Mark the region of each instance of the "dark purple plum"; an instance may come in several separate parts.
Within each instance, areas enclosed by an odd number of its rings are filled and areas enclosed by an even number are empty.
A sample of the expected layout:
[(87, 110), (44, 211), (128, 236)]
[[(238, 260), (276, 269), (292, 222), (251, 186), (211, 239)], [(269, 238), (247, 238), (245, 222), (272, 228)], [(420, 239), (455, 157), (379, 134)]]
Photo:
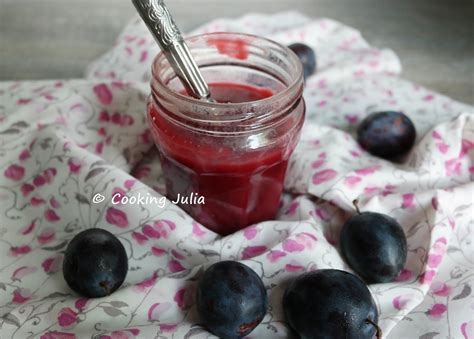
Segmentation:
[(295, 43), (288, 46), (299, 58), (303, 65), (304, 75), (305, 79), (313, 74), (316, 70), (316, 54), (312, 48), (302, 43)]
[(204, 326), (212, 333), (222, 338), (240, 338), (249, 334), (262, 320), (266, 314), (268, 302), (265, 288), (259, 276), (250, 268), (238, 262), (232, 261), (223, 261), (212, 265), (207, 269), (198, 285), (196, 297), (197, 308), (201, 323)]
[(363, 120), (358, 127), (357, 132), (357, 139), (360, 146), (368, 152), (375, 156), (389, 160), (396, 160), (410, 151), (414, 144), (416, 137), (416, 131), (413, 123), (404, 113), (392, 111), (372, 113)]
[(120, 241), (111, 233), (103, 229), (97, 228), (92, 228), (79, 233), (71, 240), (66, 249), (63, 265), (63, 272), (64, 278), (71, 289), (83, 297), (94, 298), (103, 297), (109, 295), (119, 288), (125, 279), (128, 269), (128, 258), (124, 247)]
[(366, 284), (358, 277), (348, 272), (334, 269), (323, 269), (302, 274), (292, 281), (286, 289), (283, 298), (283, 306), (286, 322), (302, 339), (372, 339), (376, 334), (379, 339), (382, 333), (378, 327), (378, 313), (376, 305)]
[(346, 261), (352, 269), (368, 283), (381, 283), (393, 281), (404, 267), (407, 256), (407, 241), (403, 230), (399, 223), (393, 218), (385, 214), (370, 212), (360, 212), (357, 206), (357, 201), (353, 201), (356, 208), (357, 214), (351, 217), (343, 226), (340, 237), (340, 246), (342, 254)]

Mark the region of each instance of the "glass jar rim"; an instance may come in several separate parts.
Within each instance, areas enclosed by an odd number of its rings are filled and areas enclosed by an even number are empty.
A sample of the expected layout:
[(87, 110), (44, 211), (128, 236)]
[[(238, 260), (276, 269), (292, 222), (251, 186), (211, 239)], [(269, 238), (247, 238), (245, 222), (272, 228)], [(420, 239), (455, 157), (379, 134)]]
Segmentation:
[[(190, 105), (198, 105), (205, 109), (241, 109), (244, 107), (250, 107), (254, 108), (263, 107), (269, 105), (273, 102), (281, 100), (290, 93), (297, 93), (302, 85), (303, 79), (303, 69), (302, 64), (297, 55), (287, 47), (273, 40), (259, 36), (245, 33), (231, 32), (215, 32), (196, 35), (185, 38), (186, 43), (189, 45), (193, 40), (205, 38), (214, 38), (228, 36), (242, 37), (256, 41), (264, 41), (268, 46), (272, 46), (287, 53), (288, 57), (293, 59), (290, 61), (295, 65), (296, 69), (289, 83), (285, 84), (285, 88), (269, 97), (258, 100), (239, 103), (221, 103), (211, 102), (184, 95), (171, 89), (163, 81), (159, 75), (156, 66), (166, 57), (161, 50), (154, 59), (152, 65), (152, 87), (156, 86), (160, 93), (170, 97), (175, 101), (184, 103)], [(238, 121), (243, 119), (237, 119), (231, 121)], [(248, 115), (242, 118), (247, 119)], [(202, 120), (207, 120), (205, 116)]]

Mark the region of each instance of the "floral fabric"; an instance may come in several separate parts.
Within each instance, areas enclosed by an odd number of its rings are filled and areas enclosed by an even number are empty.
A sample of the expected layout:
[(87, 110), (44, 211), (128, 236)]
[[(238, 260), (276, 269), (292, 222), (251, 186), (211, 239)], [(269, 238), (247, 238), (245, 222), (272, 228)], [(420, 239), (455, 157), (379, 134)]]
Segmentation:
[[(280, 301), (288, 280), (304, 271), (325, 268), (349, 269), (338, 252), (338, 237), (342, 224), (354, 211), (351, 201), (358, 198), (361, 210), (387, 213), (400, 222), (407, 236), (409, 252), (406, 266), (395, 282), (369, 286), (380, 312), (380, 324), (387, 338), (474, 338), (473, 307), (473, 261), (474, 123), (473, 108), (401, 79), (401, 63), (392, 51), (371, 47), (356, 30), (329, 19), (312, 19), (291, 12), (268, 16), (251, 14), (235, 20), (219, 19), (202, 26), (191, 34), (216, 31), (240, 31), (266, 36), (283, 43), (303, 42), (314, 48), (318, 57), (318, 73), (307, 80), (305, 93), (307, 116), (301, 139), (289, 166), (281, 208), (276, 220), (259, 223), (227, 237), (221, 237), (197, 223), (174, 204), (112, 204), (112, 195), (162, 197), (165, 191), (159, 161), (145, 120), (145, 102), (149, 91), (150, 65), (158, 50), (150, 35), (138, 19), (127, 26), (110, 52), (91, 64), (83, 80), (58, 81), (0, 82), (0, 337), (53, 339), (86, 338), (206, 338), (210, 335), (199, 324), (193, 299), (196, 283), (205, 268), (218, 260), (238, 260), (251, 267), (261, 276), (268, 291), (270, 307), (265, 318), (249, 338), (288, 338)], [(100, 227), (115, 233), (123, 243), (129, 256), (129, 271), (124, 286), (109, 297), (89, 300), (77, 296), (66, 285), (61, 270), (64, 249), (74, 234), (89, 227)], [(414, 121), (418, 134), (417, 145), (401, 165), (370, 156), (359, 147), (354, 138), (355, 127), (368, 113), (379, 110), (402, 110)]]

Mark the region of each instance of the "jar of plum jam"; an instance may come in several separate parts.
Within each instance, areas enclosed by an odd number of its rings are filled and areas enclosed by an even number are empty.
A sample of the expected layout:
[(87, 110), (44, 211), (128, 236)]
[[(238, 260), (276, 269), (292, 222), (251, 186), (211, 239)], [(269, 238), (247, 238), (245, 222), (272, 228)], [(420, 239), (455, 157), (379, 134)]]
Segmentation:
[[(152, 91), (148, 104), (148, 117), (150, 126), (160, 157), (167, 190), (167, 197), (173, 201), (181, 201), (181, 207), (202, 224), (222, 235), (229, 234), (252, 224), (274, 218), (278, 209), (288, 162), (298, 140), (305, 115), (305, 104), (303, 98), (303, 77), (302, 66), (297, 56), (287, 48), (275, 42), (256, 36), (233, 33), (213, 33), (190, 38), (186, 41), (210, 89), (211, 95), (216, 102), (202, 101), (189, 96), (162, 53), (157, 56), (152, 67)], [(199, 204), (196, 197), (204, 197)]]

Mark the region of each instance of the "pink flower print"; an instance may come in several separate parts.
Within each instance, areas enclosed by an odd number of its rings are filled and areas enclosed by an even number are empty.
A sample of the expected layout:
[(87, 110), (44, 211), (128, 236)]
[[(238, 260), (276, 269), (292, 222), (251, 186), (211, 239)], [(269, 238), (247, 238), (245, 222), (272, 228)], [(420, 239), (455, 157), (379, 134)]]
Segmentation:
[(160, 235), (157, 237), (162, 237), (166, 239), (168, 239), (170, 231), (172, 231), (176, 228), (176, 224), (174, 222), (167, 220), (158, 220), (160, 221), (155, 221), (153, 224), (153, 229)]
[(350, 153), (353, 157), (358, 157), (362, 154), (361, 153), (355, 150), (351, 150)]
[(368, 186), (364, 188), (364, 193), (369, 194), (375, 193), (380, 191), (380, 188), (376, 187)]
[(129, 226), (128, 218), (126, 213), (120, 210), (113, 207), (109, 207), (107, 210), (106, 215), (106, 221), (110, 224), (114, 225), (121, 228), (125, 228)]
[(410, 193), (408, 194), (403, 194), (402, 197), (403, 201), (402, 204), (402, 208), (406, 209), (414, 207), (413, 201), (414, 197), (414, 194)]
[(148, 52), (147, 50), (143, 50), (141, 53), (140, 57), (139, 62), (142, 63), (146, 61), (148, 56)]
[(413, 297), (412, 295), (401, 295), (396, 297), (392, 300), (392, 304), (395, 309), (400, 310), (404, 309)]
[(316, 236), (313, 235), (307, 232), (302, 232), (296, 236), (296, 239), (298, 243), (303, 244), (306, 249), (313, 249), (317, 240)]
[(151, 249), (152, 254), (156, 256), (162, 256), (168, 253), (165, 249), (159, 248), (155, 246), (154, 245)]
[(55, 255), (50, 257), (43, 261), (41, 265), (45, 273), (49, 274), (53, 274), (57, 272), (61, 269), (62, 259), (63, 257), (60, 255)]
[(324, 221), (328, 221), (331, 217), (327, 210), (323, 208), (317, 208), (315, 212), (316, 212), (316, 214), (320, 219)]
[(17, 288), (17, 289), (13, 291), (12, 303), (17, 304), (22, 304), (28, 301), (33, 298), (33, 296), (31, 292), (27, 289), (21, 288)]
[(51, 209), (47, 209), (44, 213), (44, 216), (47, 221), (52, 222), (56, 222), (60, 220), (60, 218), (56, 213), (55, 211)]
[(55, 208), (56, 209), (60, 207), (61, 206), (57, 200), (56, 201), (55, 197), (51, 197), (50, 199), (50, 203), (51, 207)]
[(45, 203), (44, 199), (41, 199), (43, 198), (37, 196), (33, 196), (30, 201), (32, 206), (38, 206)]
[(125, 114), (121, 114), (117, 112), (116, 112), (112, 115), (111, 120), (111, 122), (114, 124), (121, 126), (129, 126), (133, 124), (134, 122), (134, 120), (132, 116)]
[(438, 200), (436, 196), (434, 196), (431, 200), (431, 204), (434, 210), (438, 210), (439, 206), (439, 204)]
[(100, 84), (93, 87), (93, 90), (100, 103), (104, 105), (108, 105), (112, 102), (113, 98), (112, 92), (110, 90), (106, 84)]
[(122, 188), (118, 187), (115, 187), (112, 191), (112, 197), (114, 201), (115, 202), (119, 202), (125, 195), (126, 197), (126, 193)]
[(358, 118), (356, 115), (346, 114), (345, 117), (346, 121), (350, 124), (353, 125), (357, 124)]
[(37, 175), (33, 180), (33, 184), (37, 187), (44, 185), (46, 182), (45, 178), (41, 175)]
[(26, 245), (21, 245), (23, 246), (19, 246), (11, 247), (10, 250), (10, 255), (15, 257), (29, 253), (31, 250), (30, 246)]
[(67, 306), (66, 308), (62, 308), (59, 312), (57, 317), (58, 323), (61, 327), (66, 328), (70, 327), (76, 323), (77, 321), (77, 313)]
[(19, 157), (20, 162), (21, 161), (24, 161), (30, 157), (30, 153), (28, 149), (23, 150), (20, 154)]
[(299, 272), (304, 271), (305, 267), (296, 262), (292, 262), (290, 263), (285, 265), (285, 270), (288, 272)]
[(350, 188), (354, 188), (361, 180), (362, 182), (362, 178), (361, 178), (357, 176), (349, 176), (345, 178), (344, 183), (344, 184)]
[(110, 121), (110, 117), (108, 112), (104, 110), (99, 113), (99, 118), (98, 118), (100, 122), (106, 122)]
[(312, 168), (315, 169), (319, 168), (320, 167), (325, 163), (325, 159), (318, 159), (314, 161), (311, 165)]
[(188, 291), (186, 288), (182, 288), (175, 293), (174, 300), (177, 304), (180, 309), (187, 309), (192, 303), (193, 302), (188, 299), (191, 299), (189, 295), (195, 293), (188, 293)]
[(148, 166), (141, 166), (132, 173), (133, 176), (140, 180), (147, 177), (150, 173), (151, 172), (151, 168)]
[(12, 164), (4, 171), (4, 176), (14, 181), (18, 181), (22, 179), (23, 178), (25, 173), (25, 169), (21, 166), (20, 165)]
[(160, 324), (159, 327), (162, 332), (167, 333), (172, 333), (176, 331), (177, 327), (177, 325), (175, 324)]
[[(193, 235), (199, 238), (205, 235), (207, 232), (202, 228), (195, 222), (193, 222), (192, 225), (192, 231)], [(244, 233), (245, 235), (245, 230)]]
[(96, 142), (95, 148), (95, 152), (98, 154), (102, 154), (103, 150), (104, 143), (102, 142), (98, 142), (97, 144)]
[(287, 252), (291, 252), (289, 253), (296, 252), (300, 252), (304, 250), (305, 246), (296, 241), (291, 239), (288, 239), (283, 242), (283, 249)]
[(251, 240), (255, 238), (258, 233), (258, 230), (255, 225), (247, 227), (244, 231), (244, 236), (247, 240)]
[(39, 338), (42, 339), (76, 339), (76, 338), (75, 334), (71, 333), (61, 332), (55, 331), (51, 331), (53, 332), (48, 332), (44, 334)]
[(271, 263), (275, 263), (276, 262), (281, 258), (286, 256), (286, 253), (282, 251), (277, 250), (273, 250), (269, 252), (266, 257)]
[(28, 275), (37, 271), (37, 268), (35, 267), (22, 266), (14, 271), (11, 278), (14, 281), (21, 281), (21, 279), (27, 275)]
[(75, 308), (80, 312), (84, 311), (86, 307), (88, 302), (89, 302), (89, 299), (85, 298), (78, 298), (75, 302)]
[(440, 264), (444, 256), (435, 254), (431, 254), (429, 255), (428, 256), (427, 263), (428, 267), (433, 268), (437, 268)]
[(445, 163), (445, 170), (446, 176), (460, 175), (461, 173), (461, 163), (458, 158), (452, 158), (454, 159), (447, 160)]
[(470, 320), (472, 321), (466, 322), (464, 322), (461, 326), (461, 332), (463, 336), (464, 339), (470, 339), (474, 338), (474, 321)]
[(73, 157), (68, 160), (68, 164), (69, 170), (71, 174), (78, 174), (80, 170), (82, 165), (80, 160), (77, 158)]
[(121, 126), (129, 126), (133, 124), (134, 122), (134, 121), (133, 117), (127, 114), (123, 114), (121, 120)]
[(434, 99), (434, 95), (430, 95), (432, 94), (428, 95), (427, 95), (423, 97), (423, 100), (426, 101), (432, 101)]
[(372, 174), (378, 171), (381, 167), (380, 165), (373, 165), (375, 166), (371, 166), (364, 168), (363, 168), (356, 170), (355, 171), (356, 174), (361, 175), (363, 176)]
[(148, 241), (148, 237), (143, 234), (139, 232), (132, 232), (132, 238), (140, 245), (142, 245)]
[(32, 185), (27, 183), (23, 183), (21, 187), (21, 191), (23, 196), (26, 196), (34, 190), (36, 188)]
[(135, 185), (136, 181), (137, 180), (131, 179), (126, 179), (124, 183), (124, 187), (128, 190), (133, 189), (131, 188)]
[(433, 294), (439, 296), (441, 296), (445, 297), (450, 295), (452, 290), (452, 288), (448, 285), (445, 283), (437, 281), (436, 281), (431, 285), (430, 289)]
[(32, 232), (34, 229), (36, 225), (36, 219), (31, 222), (31, 223), (24, 227), (24, 228), (21, 232), (22, 235), (26, 235)]
[(460, 150), (459, 158), (461, 158), (465, 156), (467, 154), (473, 149), (474, 149), (474, 142), (472, 142), (466, 139), (462, 139), (461, 152)]
[(47, 168), (47, 169), (43, 171), (43, 176), (45, 180), (45, 182), (50, 183), (56, 174), (57, 174), (57, 170), (54, 168)]
[(297, 210), (299, 206), (299, 202), (293, 202), (293, 204), (292, 202), (286, 211), (285, 210), (285, 215), (294, 215)]
[(160, 317), (172, 307), (172, 304), (168, 302), (164, 302), (166, 303), (156, 303), (151, 306), (148, 311), (148, 319), (151, 321), (156, 320), (160, 320)]
[(421, 284), (431, 284), (432, 281), (436, 274), (436, 272), (432, 270), (428, 270), (430, 271), (426, 271), (420, 275), (419, 280)]
[(331, 169), (327, 169), (315, 173), (312, 178), (312, 180), (313, 184), (317, 185), (333, 179), (337, 176), (337, 172), (335, 170)]
[(442, 154), (446, 154), (449, 148), (449, 145), (445, 144), (447, 143), (441, 142), (439, 143), (436, 144), (436, 145), (438, 149)]
[(144, 144), (150, 144), (152, 141), (152, 135), (150, 131), (150, 130), (146, 129), (140, 136), (141, 140)]
[(150, 225), (147, 224), (142, 227), (142, 231), (145, 235), (146, 236), (150, 238), (160, 238), (161, 236), (159, 231), (154, 229), (151, 225)]
[(144, 280), (141, 282), (135, 285), (134, 288), (137, 292), (143, 292), (147, 290), (150, 287), (154, 286), (158, 278), (158, 276), (156, 272), (154, 272), (153, 276)]
[(41, 231), (41, 233), (39, 234), (37, 239), (40, 244), (43, 245), (48, 243), (54, 240), (55, 236), (55, 233), (54, 228), (48, 227)]
[(21, 98), (17, 100), (17, 104), (20, 105), (25, 105), (31, 102), (33, 100), (29, 98)]
[(446, 305), (438, 303), (436, 304), (435, 304), (425, 313), (431, 318), (437, 320), (441, 318), (447, 310), (447, 309)]
[(120, 113), (116, 112), (111, 116), (111, 121), (113, 124), (120, 125), (121, 123), (121, 117)]
[(266, 251), (268, 247), (264, 246), (249, 246), (245, 248), (242, 253), (242, 259), (247, 259), (252, 258), (256, 256), (260, 255)]
[(402, 282), (407, 281), (411, 279), (413, 274), (412, 273), (411, 271), (406, 269), (402, 269), (399, 274), (395, 280), (398, 282)]
[(168, 268), (171, 273), (175, 273), (180, 272), (186, 269), (183, 267), (179, 261), (175, 260), (170, 260), (168, 264)]
[(434, 130), (431, 135), (433, 136), (431, 137), (438, 140), (442, 140), (442, 135), (441, 137), (440, 133), (435, 130)]

